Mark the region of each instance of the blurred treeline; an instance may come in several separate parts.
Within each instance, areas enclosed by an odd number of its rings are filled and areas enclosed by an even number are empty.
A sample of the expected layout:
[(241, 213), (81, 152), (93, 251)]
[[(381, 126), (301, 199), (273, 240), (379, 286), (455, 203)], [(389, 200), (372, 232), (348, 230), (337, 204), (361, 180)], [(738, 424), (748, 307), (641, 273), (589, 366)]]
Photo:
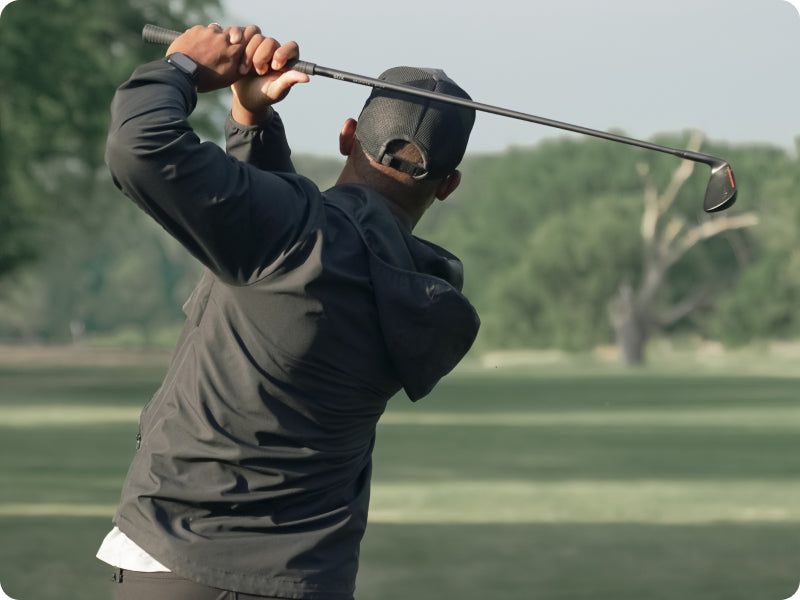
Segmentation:
[[(695, 335), (732, 344), (800, 337), (800, 172), (795, 152), (775, 147), (704, 142), (700, 151), (726, 158), (734, 167), (739, 188), (738, 204), (728, 212), (709, 217), (701, 211), (709, 168), (700, 164), (690, 173), (677, 158), (590, 138), (562, 138), (493, 155), (469, 155), (463, 164), (464, 182), (455, 195), (433, 209), (415, 232), (448, 248), (465, 261), (466, 291), (482, 315), (481, 348), (539, 347), (581, 350), (620, 341), (624, 326), (633, 323), (645, 341), (655, 335)], [(181, 307), (200, 271), (189, 255), (113, 188), (102, 161), (109, 103), (114, 90), (138, 63), (154, 57), (140, 42), (141, 23), (156, 22), (175, 27), (187, 22), (210, 22), (219, 12), (217, 2), (170, 3), (148, 0), (119, 4), (90, 0), (16, 1), (5, 10), (0, 27), (0, 340), (56, 342), (83, 340), (148, 344), (171, 343), (182, 320)], [(334, 182), (341, 160), (297, 156), (296, 167), (324, 187)], [(193, 116), (195, 127), (208, 138), (217, 139), (224, 95)], [(689, 132), (675, 132), (654, 140), (677, 148), (697, 143)]]
[[(478, 307), (484, 323), (481, 341), (487, 348), (553, 348), (583, 350), (620, 341), (610, 314), (626, 288), (643, 304), (633, 317), (646, 337), (662, 334), (703, 337), (731, 345), (800, 337), (800, 171), (796, 154), (777, 147), (757, 145), (735, 146), (705, 141), (700, 150), (731, 161), (740, 193), (733, 209), (710, 216), (701, 211), (710, 168), (698, 164), (684, 182), (676, 184), (676, 172), (692, 165), (670, 156), (585, 137), (547, 141), (532, 148), (514, 148), (498, 156), (471, 156), (464, 165), (464, 181), (455, 201), (443, 206), (419, 231), (432, 236), (463, 259), (467, 268), (466, 291)], [(655, 142), (678, 148), (690, 147), (692, 135), (688, 133), (660, 136)], [(648, 296), (656, 269), (664, 268), (654, 293)]]
[[(207, 23), (220, 17), (218, 0), (131, 0), (119, 3), (96, 0), (17, 0), (4, 8), (0, 22), (0, 302), (0, 337), (11, 340), (61, 341), (90, 332), (107, 332), (129, 325), (148, 334), (176, 320), (172, 300), (190, 286), (184, 280), (191, 267), (180, 252), (122, 202), (102, 164), (110, 103), (115, 88), (129, 76), (134, 67), (164, 51), (141, 43), (142, 24), (151, 22), (178, 29), (185, 23)], [(198, 112), (195, 122), (199, 130), (208, 130), (208, 113)]]

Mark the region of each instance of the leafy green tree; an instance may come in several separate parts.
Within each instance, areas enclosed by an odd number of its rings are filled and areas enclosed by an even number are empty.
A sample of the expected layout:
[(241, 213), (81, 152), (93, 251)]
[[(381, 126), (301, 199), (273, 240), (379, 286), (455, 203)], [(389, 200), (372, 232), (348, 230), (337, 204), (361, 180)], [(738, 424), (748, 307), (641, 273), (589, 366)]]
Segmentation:
[[(193, 2), (163, 2), (151, 0), (117, 3), (94, 0), (18, 0), (4, 8), (0, 22), (0, 300), (4, 300), (0, 330), (7, 335), (44, 339), (70, 337), (69, 323), (92, 325), (89, 297), (107, 288), (109, 271), (118, 268), (114, 253), (143, 254), (133, 243), (123, 251), (124, 241), (141, 234), (138, 243), (155, 241), (135, 225), (142, 220), (112, 186), (103, 161), (110, 102), (115, 90), (139, 63), (157, 58), (164, 50), (141, 43), (141, 27), (149, 21), (182, 30), (187, 24), (210, 21), (220, 11), (219, 0), (197, 0)], [(195, 123), (202, 130), (208, 118), (198, 110)], [(130, 297), (145, 291), (128, 289)]]
[(797, 191), (800, 187), (800, 162), (798, 158), (761, 149), (740, 158), (741, 163), (759, 171), (763, 183), (759, 194), (751, 199), (757, 206), (761, 224), (754, 230), (755, 248), (748, 250), (754, 255), (748, 268), (730, 291), (720, 302), (708, 320), (710, 334), (729, 345), (741, 345), (755, 340), (792, 339), (800, 338), (800, 204)]
[[(685, 160), (673, 173), (668, 184), (660, 192), (650, 176), (649, 167), (643, 163), (639, 166), (644, 185), (644, 208), (640, 221), (641, 262), (639, 276), (633, 282), (627, 277), (623, 278), (608, 306), (609, 315), (615, 334), (615, 339), (626, 364), (640, 364), (644, 362), (646, 344), (654, 333), (681, 320), (704, 303), (711, 301), (720, 292), (719, 277), (706, 277), (691, 283), (688, 289), (680, 291), (681, 296), (671, 301), (664, 298), (664, 288), (668, 287), (672, 272), (676, 265), (699, 244), (723, 233), (758, 224), (756, 213), (727, 214), (690, 220), (687, 215), (673, 210), (679, 193), (694, 171), (696, 163)], [(698, 151), (702, 140), (702, 135), (694, 134), (688, 144), (689, 150)]]
[(192, 3), (145, 0), (118, 3), (101, 0), (18, 0), (4, 8), (0, 22), (0, 278), (45, 251), (53, 231), (65, 218), (96, 226), (105, 207), (95, 188), (105, 178), (103, 155), (110, 100), (115, 89), (138, 63), (157, 57), (159, 51), (141, 43), (141, 26), (149, 20), (177, 28), (188, 22), (207, 22), (209, 11), (219, 9), (218, 0), (198, 0)]
[(460, 257), (466, 265), (465, 290), (485, 315), (496, 308), (496, 297), (492, 292), (496, 278), (515, 265), (524, 254), (522, 247), (525, 242), (548, 216), (573, 210), (577, 213), (597, 196), (636, 193), (638, 184), (635, 168), (636, 153), (629, 148), (595, 139), (560, 138), (543, 142), (532, 148), (513, 148), (499, 155), (469, 155), (463, 166), (463, 182), (456, 194), (427, 215), (419, 227), (420, 234), (441, 243)]
[(498, 308), (486, 315), (486, 342), (495, 347), (531, 347), (582, 350), (612, 339), (604, 301), (612, 295), (621, 276), (634, 276), (637, 270), (639, 242), (636, 231), (639, 204), (637, 198), (596, 196), (582, 206), (574, 205), (567, 210), (550, 213), (525, 239), (518, 243), (518, 258), (516, 263), (497, 277), (489, 293), (489, 306)]
[(64, 220), (57, 232), (59, 251), (48, 252), (26, 268), (8, 276), (1, 282), (0, 338), (45, 342), (78, 341), (85, 335), (108, 334), (123, 329), (130, 329), (145, 342), (155, 340), (162, 330), (174, 329), (182, 319), (181, 306), (199, 275), (200, 267), (183, 248), (131, 202), (127, 201), (108, 181), (99, 186), (114, 201), (103, 212), (103, 225), (87, 236), (85, 224), (75, 220)]

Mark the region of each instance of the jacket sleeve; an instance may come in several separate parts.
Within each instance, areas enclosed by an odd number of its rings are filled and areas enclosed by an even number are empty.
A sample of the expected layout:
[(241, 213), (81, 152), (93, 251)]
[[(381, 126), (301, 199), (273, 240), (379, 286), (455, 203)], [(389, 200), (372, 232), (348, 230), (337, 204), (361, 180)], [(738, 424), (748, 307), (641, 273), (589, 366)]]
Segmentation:
[(245, 126), (235, 121), (229, 113), (225, 126), (226, 144), (228, 155), (262, 170), (279, 172), (294, 173), (295, 169), (291, 160), (291, 153), (280, 116), (273, 109), (270, 121), (260, 126)]
[[(319, 190), (308, 180), (293, 174), (268, 172), (229, 156), (217, 145), (199, 140), (186, 120), (196, 105), (197, 97), (189, 78), (162, 59), (140, 66), (117, 91), (111, 105), (111, 122), (106, 151), (106, 160), (115, 184), (138, 205), (158, 222), (204, 264), (223, 279), (234, 284), (246, 284), (264, 275), (307, 235), (319, 206)], [(247, 150), (260, 166), (285, 165), (289, 158), (283, 129), (279, 119), (263, 132), (249, 132), (259, 138), (261, 149), (271, 144), (281, 150), (275, 153)], [(277, 132), (278, 139), (269, 141), (269, 134)]]

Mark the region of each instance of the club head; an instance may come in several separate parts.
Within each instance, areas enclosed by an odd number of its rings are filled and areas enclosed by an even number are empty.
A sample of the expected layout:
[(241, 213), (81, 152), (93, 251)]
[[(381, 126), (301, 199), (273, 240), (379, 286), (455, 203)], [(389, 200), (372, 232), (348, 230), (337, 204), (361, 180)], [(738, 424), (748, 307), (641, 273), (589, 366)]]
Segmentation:
[(704, 201), (704, 210), (709, 213), (721, 211), (726, 209), (733, 205), (737, 196), (737, 189), (734, 174), (728, 162), (720, 160), (711, 164), (711, 176), (707, 188)]

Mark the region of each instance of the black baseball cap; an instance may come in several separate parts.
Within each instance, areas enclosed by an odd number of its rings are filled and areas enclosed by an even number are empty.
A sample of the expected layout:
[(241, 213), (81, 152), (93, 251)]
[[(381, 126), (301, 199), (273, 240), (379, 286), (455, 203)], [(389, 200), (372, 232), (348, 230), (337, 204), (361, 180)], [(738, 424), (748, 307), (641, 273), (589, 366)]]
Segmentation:
[[(475, 118), (475, 110), (427, 98), (402, 93), (397, 91), (374, 88), (358, 119), (356, 137), (365, 153), (375, 162), (389, 166), (419, 179), (443, 177), (456, 169), (464, 155)], [(389, 69), (380, 75), (379, 79), (454, 96), (471, 99), (469, 95), (441, 70), (401, 66)], [(391, 154), (396, 141), (410, 142), (416, 146), (422, 157), (422, 163), (412, 163)]]

